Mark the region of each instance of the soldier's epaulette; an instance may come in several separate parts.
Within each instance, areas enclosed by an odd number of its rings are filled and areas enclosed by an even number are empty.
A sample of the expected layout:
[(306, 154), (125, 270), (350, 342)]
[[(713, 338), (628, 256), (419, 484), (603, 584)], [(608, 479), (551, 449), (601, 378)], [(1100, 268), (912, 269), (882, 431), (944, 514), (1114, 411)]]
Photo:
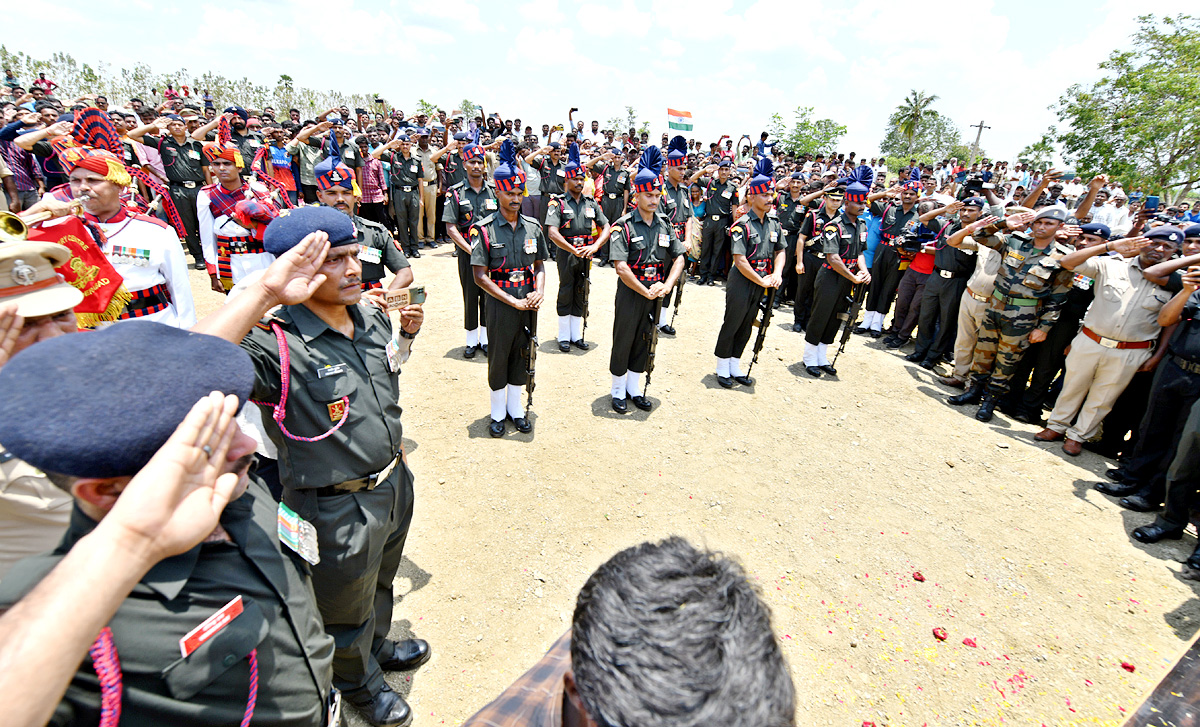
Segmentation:
[(272, 323), (277, 324), (284, 327), (287, 323), (284, 319), (272, 314), (265, 317), (253, 325), (258, 328), (270, 332)]
[(354, 221), (356, 225), (361, 225), (368, 228), (382, 230), (387, 232), (387, 228), (379, 223), (368, 219), (357, 216), (355, 216)]
[(485, 226), (491, 223), (496, 213), (492, 213), (484, 217), (476, 220), (472, 225), (472, 227)]
[(462, 180), (454, 184), (447, 188), (447, 192), (452, 189), (456, 189), (462, 187), (466, 184), (466, 180)]
[[(536, 226), (540, 229), (542, 224), (534, 217), (522, 214), (520, 216), (524, 221)], [(490, 215), (489, 218), (493, 216), (495, 215)]]
[(822, 229), (822, 232), (827, 232), (831, 230), (837, 231), (839, 228), (836, 220), (831, 220), (826, 222)]
[(748, 222), (749, 218), (749, 214), (744, 214), (738, 218), (733, 222), (734, 226), (747, 222)]

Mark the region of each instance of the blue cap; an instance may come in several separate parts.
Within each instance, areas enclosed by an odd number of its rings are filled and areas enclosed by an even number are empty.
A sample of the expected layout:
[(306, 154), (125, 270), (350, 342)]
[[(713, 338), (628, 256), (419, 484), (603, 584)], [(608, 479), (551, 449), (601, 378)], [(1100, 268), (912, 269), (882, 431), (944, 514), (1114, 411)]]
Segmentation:
[(1184, 238), (1189, 238), (1200, 237), (1200, 223), (1195, 223), (1183, 229)]
[(241, 117), (244, 121), (248, 120), (249, 116), (248, 112), (240, 106), (236, 105), (231, 105), (223, 110), (222, 113), (233, 113)]
[(256, 378), (251, 358), (238, 346), (218, 337), (183, 330), (156, 322), (131, 320), (120, 322), (97, 331), (57, 337), (37, 343), (16, 355), (0, 372), (0, 400), (4, 401), (5, 413), (0, 420), (0, 443), (14, 455), (37, 468), (77, 477), (122, 477), (135, 475), (164, 444), (195, 403), (213, 391), (235, 395), (245, 403)]
[(987, 204), (986, 200), (981, 197), (971, 197), (963, 200), (963, 204), (966, 206), (972, 206), (981, 209), (985, 208)]
[(515, 148), (511, 141), (507, 139), (502, 142), (499, 153), (499, 161), (493, 173), (493, 177), (497, 190), (508, 192), (525, 189), (526, 175), (518, 160)]
[(453, 136), (453, 140), (458, 141), (465, 141), (471, 139), (471, 135), (465, 132), (456, 132)]
[(725, 157), (718, 162), (718, 167), (727, 167), (731, 166), (731, 161)]
[(1162, 225), (1152, 229), (1148, 232), (1144, 233), (1145, 237), (1151, 239), (1164, 239), (1178, 244), (1182, 242), (1185, 236), (1181, 229), (1172, 225)]
[(1107, 241), (1111, 236), (1111, 230), (1107, 225), (1100, 223), (1088, 223), (1080, 226), (1081, 234), (1088, 234), (1098, 236)]
[(633, 178), (633, 184), (636, 192), (652, 191), (660, 186), (660, 177), (663, 164), (663, 159), (658, 146), (650, 145), (644, 151), (639, 160), (639, 167)]
[(874, 177), (874, 171), (870, 166), (863, 164), (852, 171), (849, 176), (838, 180), (838, 185), (846, 185), (844, 199), (848, 202), (866, 202)]
[(747, 189), (747, 194), (770, 194), (773, 190), (774, 186), (773, 173), (773, 164), (770, 158), (763, 156), (756, 163), (753, 171), (754, 175), (751, 180)]
[(669, 140), (667, 155), (667, 166), (682, 166), (686, 160), (687, 152), (687, 140), (682, 135), (678, 135)]
[(263, 240), (264, 249), (271, 254), (279, 256), (291, 249), (308, 235), (319, 230), (327, 232), (331, 247), (356, 243), (357, 239), (355, 227), (350, 217), (344, 213), (331, 207), (317, 206), (302, 206), (295, 209), (285, 210), (266, 227)]

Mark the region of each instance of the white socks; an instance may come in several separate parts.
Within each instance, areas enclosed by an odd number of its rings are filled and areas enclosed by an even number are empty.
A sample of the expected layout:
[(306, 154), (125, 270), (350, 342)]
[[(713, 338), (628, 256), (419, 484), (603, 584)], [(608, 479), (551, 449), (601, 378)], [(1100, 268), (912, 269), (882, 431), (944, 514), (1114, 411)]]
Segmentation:
[(612, 383), (611, 396), (615, 399), (625, 399), (627, 395), (626, 386), (627, 375), (612, 375)]
[(515, 420), (524, 416), (524, 410), (521, 403), (522, 386), (509, 384), (507, 387), (507, 414)]
[(718, 358), (716, 373), (718, 377), (726, 378), (730, 377), (731, 358)]
[(664, 304), (660, 314), (660, 319), (658, 323), (659, 327), (669, 324), (671, 317), (671, 310)]
[(729, 358), (730, 366), (730, 372), (733, 377), (740, 377), (744, 375), (740, 367), (740, 358)]
[(583, 316), (569, 316), (570, 324), (571, 341), (578, 341), (583, 339)]
[(506, 389), (490, 391), (491, 419), (494, 421), (504, 421), (506, 413), (505, 407), (506, 403)]
[(820, 365), (819, 360), (821, 344), (814, 344), (806, 342), (802, 360), (805, 367), (814, 367)]
[(474, 347), (479, 345), (480, 341), (480, 327), (466, 332), (466, 347)]
[(625, 378), (625, 387), (627, 392), (630, 397), (636, 397), (641, 396), (642, 392), (640, 380), (641, 372), (629, 371)]
[(881, 331), (883, 327), (885, 312), (867, 311), (864, 321), (862, 325), (866, 328), (877, 331)]
[(481, 327), (478, 329), (479, 335), (479, 341), (481, 345), (488, 345), (487, 327)]
[(827, 355), (828, 344), (820, 343), (817, 347), (817, 354), (818, 366), (830, 365)]
[(575, 339), (571, 339), (571, 329), (572, 317), (568, 316), (558, 316), (558, 330), (557, 341), (568, 343)]

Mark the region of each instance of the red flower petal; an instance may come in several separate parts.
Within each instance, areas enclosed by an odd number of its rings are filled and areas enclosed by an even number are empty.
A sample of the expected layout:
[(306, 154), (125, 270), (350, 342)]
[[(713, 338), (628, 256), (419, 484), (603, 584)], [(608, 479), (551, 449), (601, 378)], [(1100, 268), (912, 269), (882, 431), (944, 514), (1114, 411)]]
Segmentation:
[(919, 571), (913, 573), (913, 580), (920, 582), (925, 582), (925, 578)]
[(1135, 666), (1128, 662), (1121, 662), (1121, 667), (1128, 672), (1133, 673), (1135, 670)]
[(940, 627), (933, 628), (933, 636), (940, 641), (945, 641), (948, 636), (947, 632), (944, 628)]
[(862, 723), (862, 727), (876, 727), (875, 723), (870, 721), (865, 721)]
[(972, 639), (968, 637), (964, 639), (962, 643), (965, 645), (973, 648), (977, 648), (977, 643)]

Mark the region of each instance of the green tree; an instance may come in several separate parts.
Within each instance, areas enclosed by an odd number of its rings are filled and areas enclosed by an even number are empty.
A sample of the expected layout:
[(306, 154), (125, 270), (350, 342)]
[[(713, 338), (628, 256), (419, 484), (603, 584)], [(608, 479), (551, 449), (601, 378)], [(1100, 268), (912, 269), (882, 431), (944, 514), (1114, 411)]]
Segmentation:
[(470, 119), (476, 111), (477, 104), (476, 104), (468, 98), (465, 98), (460, 101), (458, 108), (460, 110)]
[(896, 109), (896, 113), (899, 117), (899, 128), (900, 132), (909, 145), (908, 153), (912, 154), (914, 150), (913, 145), (919, 131), (933, 118), (938, 117), (938, 112), (929, 107), (940, 98), (936, 95), (928, 95), (923, 91), (918, 91), (914, 89)]
[(794, 123), (789, 126), (779, 113), (772, 114), (766, 128), (777, 143), (775, 150), (795, 154), (827, 154), (836, 150), (838, 140), (846, 133), (846, 127), (829, 119), (812, 120), (813, 108), (800, 106), (793, 111)]
[(1031, 166), (1036, 169), (1047, 169), (1055, 151), (1053, 142), (1055, 131), (1053, 127), (1042, 135), (1038, 141), (1024, 147), (1017, 155), (1017, 159), (1020, 164)]
[(613, 130), (618, 139), (621, 133), (626, 132), (631, 128), (635, 129), (639, 133), (649, 131), (650, 122), (639, 120), (638, 115), (634, 107), (626, 105), (625, 109), (626, 113), (624, 119), (620, 117), (613, 117), (608, 120), (605, 128)]
[(426, 115), (432, 117), (436, 116), (437, 108), (436, 104), (431, 103), (423, 99), (419, 99), (416, 103), (416, 110), (413, 115), (425, 114)]
[[(947, 116), (932, 112), (926, 115), (917, 126), (911, 138), (906, 135), (903, 127), (907, 116), (903, 109), (897, 109), (889, 118), (884, 138), (880, 148), (881, 154), (890, 159), (901, 159), (901, 166), (907, 166), (910, 158), (916, 158), (920, 163), (933, 164), (952, 157), (966, 159), (969, 155), (969, 150), (961, 144), (961, 133), (955, 123)], [(966, 154), (955, 153), (957, 147), (966, 152)]]
[(1173, 17), (1142, 16), (1130, 50), (1116, 50), (1099, 66), (1107, 75), (1090, 86), (1072, 85), (1053, 107), (1065, 128), (1055, 139), (1062, 145), (1064, 156), (1084, 178), (1104, 172), (1122, 181), (1126, 187), (1142, 186), (1150, 191), (1182, 198), (1200, 181), (1200, 60), (1200, 19), (1183, 14)]

